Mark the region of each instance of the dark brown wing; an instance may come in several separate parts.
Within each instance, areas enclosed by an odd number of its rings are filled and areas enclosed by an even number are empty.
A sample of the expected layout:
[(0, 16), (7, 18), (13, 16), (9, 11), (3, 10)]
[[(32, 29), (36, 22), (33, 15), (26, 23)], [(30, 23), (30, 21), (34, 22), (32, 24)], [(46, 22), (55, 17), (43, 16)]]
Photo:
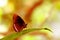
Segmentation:
[(15, 14), (13, 18), (14, 24), (13, 23), (14, 26), (13, 27), (16, 32), (18, 32), (22, 30), (24, 30), (22, 29), (26, 27), (26, 25), (23, 19), (17, 15)]

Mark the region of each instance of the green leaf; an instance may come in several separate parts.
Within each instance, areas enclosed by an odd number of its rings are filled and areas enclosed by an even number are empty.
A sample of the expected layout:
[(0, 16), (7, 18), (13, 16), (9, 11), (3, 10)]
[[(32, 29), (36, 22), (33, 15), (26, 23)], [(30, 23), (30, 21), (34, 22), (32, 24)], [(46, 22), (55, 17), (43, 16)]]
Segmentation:
[(27, 29), (20, 32), (17, 32), (9, 35), (1, 39), (0, 40), (13, 40), (18, 37), (20, 36), (28, 33), (36, 30), (42, 30), (40, 29), (34, 28), (36, 29)]

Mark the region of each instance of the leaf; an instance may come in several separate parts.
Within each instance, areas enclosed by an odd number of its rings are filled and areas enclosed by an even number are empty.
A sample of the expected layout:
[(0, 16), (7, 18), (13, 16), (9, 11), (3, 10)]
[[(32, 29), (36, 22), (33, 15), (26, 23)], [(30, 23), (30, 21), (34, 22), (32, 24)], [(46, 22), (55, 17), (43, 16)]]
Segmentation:
[(20, 32), (17, 32), (9, 35), (1, 39), (0, 40), (13, 40), (18, 37), (27, 33), (37, 30), (42, 30), (37, 28), (36, 28), (34, 29), (27, 29)]

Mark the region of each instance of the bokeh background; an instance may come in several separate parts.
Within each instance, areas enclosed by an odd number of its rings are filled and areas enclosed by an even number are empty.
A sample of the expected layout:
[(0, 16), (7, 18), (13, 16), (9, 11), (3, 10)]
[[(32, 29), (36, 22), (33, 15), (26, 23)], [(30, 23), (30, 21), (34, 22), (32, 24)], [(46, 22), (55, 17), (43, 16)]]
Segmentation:
[[(0, 39), (4, 38), (6, 36), (11, 34), (15, 32), (17, 32), (27, 29), (36, 28), (40, 28), (43, 30), (39, 30), (38, 32), (38, 30), (28, 33), (17, 38), (14, 40), (60, 40), (60, 0), (0, 0)], [(18, 17), (16, 16), (19, 16), (19, 19), (17, 19)], [(17, 21), (19, 22), (16, 22)]]

